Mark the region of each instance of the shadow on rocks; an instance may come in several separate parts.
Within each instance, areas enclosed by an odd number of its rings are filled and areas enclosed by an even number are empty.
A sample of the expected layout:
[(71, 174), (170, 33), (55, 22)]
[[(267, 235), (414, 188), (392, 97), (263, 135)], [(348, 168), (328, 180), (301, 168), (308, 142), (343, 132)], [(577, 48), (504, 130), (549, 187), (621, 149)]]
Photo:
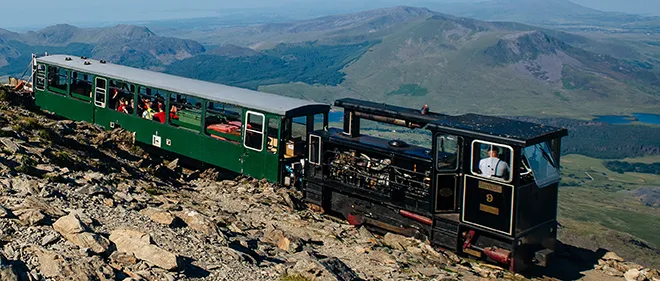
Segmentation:
[(540, 267), (534, 267), (522, 274), (529, 279), (533, 278), (546, 277), (555, 278), (559, 280), (577, 280), (585, 276), (582, 272), (594, 269), (594, 266), (598, 264), (598, 260), (603, 257), (606, 251), (594, 251), (587, 249), (561, 243), (562, 242), (557, 241), (558, 243), (554, 260), (552, 260), (550, 265), (546, 268)]
[(24, 262), (20, 260), (12, 260), (11, 262), (10, 260), (10, 265), (13, 269), (14, 272), (18, 278), (18, 280), (23, 281), (33, 280), (29, 275), (30, 270)]
[(183, 273), (184, 274), (189, 278), (202, 278), (210, 276), (210, 272), (200, 267), (193, 264), (192, 263), (194, 260), (190, 258), (186, 257), (179, 257), (179, 263)]

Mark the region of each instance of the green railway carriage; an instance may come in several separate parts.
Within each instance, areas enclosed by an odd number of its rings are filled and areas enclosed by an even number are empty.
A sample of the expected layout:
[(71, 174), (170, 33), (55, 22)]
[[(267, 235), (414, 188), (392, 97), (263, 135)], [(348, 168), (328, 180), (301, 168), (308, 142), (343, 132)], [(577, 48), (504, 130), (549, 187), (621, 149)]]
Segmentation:
[(304, 160), (307, 133), (327, 126), (330, 105), (171, 75), (109, 63), (104, 61), (66, 55), (48, 55), (35, 58), (33, 62), (34, 71), (33, 82), (36, 104), (43, 109), (70, 119), (94, 123), (109, 129), (120, 127), (135, 133), (136, 140), (235, 172), (287, 185), (297, 183)]

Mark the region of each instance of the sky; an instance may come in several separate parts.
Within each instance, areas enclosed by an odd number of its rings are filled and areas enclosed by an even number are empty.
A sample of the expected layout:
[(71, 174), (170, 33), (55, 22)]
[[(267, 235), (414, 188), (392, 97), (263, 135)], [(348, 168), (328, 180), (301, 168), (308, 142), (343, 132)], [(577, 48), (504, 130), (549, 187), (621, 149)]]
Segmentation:
[[(24, 31), (28, 29), (38, 29), (48, 25), (66, 23), (82, 27), (115, 24), (119, 22), (134, 22), (167, 19), (176, 19), (202, 17), (215, 17), (241, 9), (259, 9), (263, 12), (281, 11), (287, 15), (308, 13), (312, 16), (319, 16), (310, 11), (320, 13), (324, 11), (345, 9), (360, 10), (399, 5), (405, 5), (411, 1), (405, 0), (247, 0), (236, 1), (218, 0), (121, 0), (105, 1), (61, 0), (31, 0), (29, 5), (23, 5), (18, 1), (11, 9), (11, 13), (4, 13), (0, 20), (0, 28), (16, 31)], [(622, 12), (660, 15), (660, 0), (571, 0), (577, 3), (588, 7), (608, 11), (618, 11)], [(480, 0), (429, 0), (441, 2), (475, 2)]]

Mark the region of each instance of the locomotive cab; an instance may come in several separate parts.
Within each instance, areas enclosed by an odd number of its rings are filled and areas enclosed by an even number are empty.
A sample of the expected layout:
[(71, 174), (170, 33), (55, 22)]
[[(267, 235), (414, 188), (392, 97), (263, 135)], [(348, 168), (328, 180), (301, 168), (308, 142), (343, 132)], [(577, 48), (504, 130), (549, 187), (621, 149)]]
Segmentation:
[[(554, 249), (556, 237), (557, 196), (560, 177), (559, 167), (561, 138), (567, 134), (566, 130), (536, 124), (480, 115), (470, 114), (439, 119), (430, 125), (435, 133), (434, 143), (438, 174), (435, 183), (437, 203), (452, 201), (443, 199), (450, 188), (459, 191), (460, 224), (458, 230), (459, 241), (456, 250), (476, 258), (488, 259), (507, 266), (512, 270), (519, 271), (534, 263), (545, 266), (551, 257)], [(457, 154), (458, 164), (451, 156)], [(449, 173), (453, 167), (457, 167), (454, 174)], [(451, 149), (447, 153), (447, 142)]]
[[(452, 250), (460, 254), (496, 263), (513, 271), (520, 271), (532, 264), (546, 265), (553, 253), (556, 236), (557, 195), (559, 180), (559, 164), (560, 139), (567, 134), (567, 130), (525, 122), (472, 114), (452, 116), (419, 110), (353, 99), (336, 100), (335, 105), (344, 109), (344, 128), (313, 131), (308, 137), (308, 162), (305, 169), (304, 188), (306, 201), (319, 206), (327, 212), (342, 216), (354, 225), (363, 225), (377, 232), (393, 232), (430, 241), (433, 245)], [(412, 140), (396, 140), (361, 134), (361, 118), (406, 128)]]

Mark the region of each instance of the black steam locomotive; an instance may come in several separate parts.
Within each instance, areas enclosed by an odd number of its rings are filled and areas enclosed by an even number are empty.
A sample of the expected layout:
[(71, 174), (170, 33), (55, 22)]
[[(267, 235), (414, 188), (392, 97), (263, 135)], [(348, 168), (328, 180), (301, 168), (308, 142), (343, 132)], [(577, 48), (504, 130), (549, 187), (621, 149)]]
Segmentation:
[[(516, 273), (534, 264), (546, 266), (553, 255), (556, 239), (558, 186), (560, 179), (559, 167), (561, 138), (567, 135), (567, 130), (542, 125), (474, 114), (452, 116), (429, 112), (427, 107), (418, 110), (352, 99), (340, 99), (334, 105), (344, 109), (343, 129), (331, 128), (312, 132), (308, 137), (308, 158), (305, 165), (304, 188), (307, 202), (322, 207), (324, 211), (338, 214), (354, 225), (363, 225), (377, 230), (393, 232), (428, 240), (434, 245), (502, 265)], [(421, 136), (431, 139), (430, 149), (398, 140), (391, 140), (360, 134), (361, 118), (408, 128), (419, 128)]]

